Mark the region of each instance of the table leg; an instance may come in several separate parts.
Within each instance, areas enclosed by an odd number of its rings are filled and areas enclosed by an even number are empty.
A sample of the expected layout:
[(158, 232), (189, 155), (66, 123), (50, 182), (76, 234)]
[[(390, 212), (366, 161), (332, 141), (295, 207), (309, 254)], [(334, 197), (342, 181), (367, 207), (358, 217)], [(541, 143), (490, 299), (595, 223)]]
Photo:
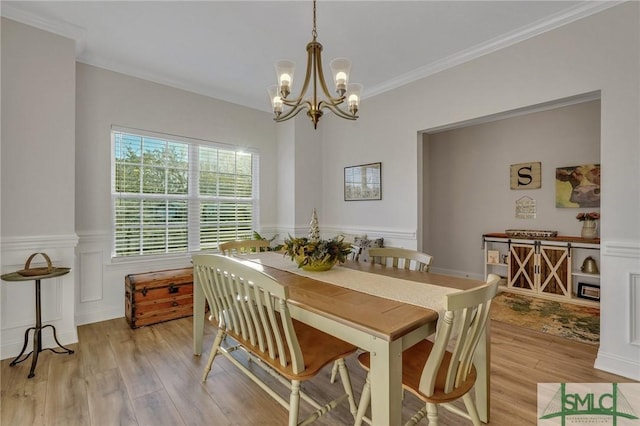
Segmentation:
[(194, 305), (193, 328), (193, 351), (194, 355), (200, 356), (202, 353), (204, 327), (205, 305), (205, 298), (204, 293), (197, 276), (195, 276), (195, 269), (194, 271), (194, 292), (193, 301)]
[(371, 412), (373, 425), (384, 425), (392, 426), (401, 424), (402, 402), (402, 387), (401, 383), (402, 371), (402, 340), (400, 339), (390, 342), (374, 338), (371, 352), (371, 366), (370, 370), (371, 388)]
[[(27, 329), (25, 333), (25, 339), (23, 347), (20, 353), (10, 364), (11, 367), (26, 360), (29, 356), (33, 356), (28, 378), (33, 378), (35, 375), (35, 370), (39, 356), (39, 353), (43, 351), (42, 346), (42, 330), (47, 327), (52, 327), (53, 335), (56, 344), (65, 351), (58, 351), (53, 348), (46, 348), (46, 349), (58, 354), (67, 353), (73, 355), (74, 351), (62, 346), (58, 340), (55, 327), (52, 325), (48, 325), (42, 326), (41, 315), (41, 281), (37, 278), (35, 281), (35, 291), (36, 325)], [(33, 351), (26, 355), (24, 358), (20, 359), (23, 355), (26, 349), (28, 342), (28, 338), (30, 330), (34, 330)]]
[(10, 366), (14, 366), (17, 364), (22, 362), (28, 358), (31, 354), (31, 352), (24, 357), (24, 359), (20, 360), (20, 359), (24, 353), (28, 344), (28, 337), (29, 333), (31, 330), (35, 330), (35, 327), (30, 327), (25, 331), (24, 342), (23, 346), (19, 354), (10, 364)]

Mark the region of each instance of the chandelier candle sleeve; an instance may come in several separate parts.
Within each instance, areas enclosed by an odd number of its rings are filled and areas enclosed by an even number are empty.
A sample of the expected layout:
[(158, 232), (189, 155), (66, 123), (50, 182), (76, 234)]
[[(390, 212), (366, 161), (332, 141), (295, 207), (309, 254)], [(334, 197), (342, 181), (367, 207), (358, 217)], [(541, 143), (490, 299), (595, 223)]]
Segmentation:
[[(299, 97), (289, 97), (292, 89), (295, 66), (293, 62), (286, 60), (276, 62), (277, 84), (268, 88), (270, 98), (276, 122), (281, 122), (295, 117), (300, 111), (304, 110), (316, 129), (324, 108), (328, 109), (341, 118), (356, 120), (362, 91), (362, 85), (356, 84), (349, 84), (349, 76), (351, 68), (351, 62), (345, 58), (335, 58), (330, 64), (337, 96), (332, 96), (329, 92), (323, 71), (321, 54), (323, 47), (317, 40), (316, 21), (316, 1), (313, 0), (313, 20), (312, 41), (307, 44), (307, 68)], [(340, 107), (346, 101), (346, 111)], [(308, 89), (310, 89), (310, 96), (305, 98)], [(290, 107), (286, 112), (285, 107)]]

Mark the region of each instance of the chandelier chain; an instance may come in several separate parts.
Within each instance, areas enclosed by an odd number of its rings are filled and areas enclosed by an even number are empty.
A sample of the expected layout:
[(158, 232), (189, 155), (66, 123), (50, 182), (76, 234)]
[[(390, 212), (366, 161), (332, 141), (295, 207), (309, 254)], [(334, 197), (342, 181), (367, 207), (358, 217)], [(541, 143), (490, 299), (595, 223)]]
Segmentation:
[(313, 24), (312, 35), (314, 42), (317, 38), (316, 19), (316, 0), (314, 0), (313, 3)]

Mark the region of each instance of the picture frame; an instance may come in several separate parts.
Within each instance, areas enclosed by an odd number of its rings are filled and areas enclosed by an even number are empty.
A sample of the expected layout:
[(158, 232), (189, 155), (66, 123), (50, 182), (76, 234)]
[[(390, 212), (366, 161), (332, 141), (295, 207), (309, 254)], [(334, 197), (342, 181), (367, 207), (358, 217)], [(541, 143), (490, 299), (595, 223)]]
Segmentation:
[(596, 284), (578, 282), (577, 295), (580, 298), (597, 301), (601, 300), (600, 299), (600, 286)]
[(487, 263), (492, 264), (499, 264), (500, 262), (500, 254), (498, 250), (487, 250)]
[(601, 185), (601, 168), (600, 164), (584, 164), (582, 165), (556, 168), (556, 178), (555, 182), (556, 190), (556, 208), (596, 208), (600, 207)]
[(351, 201), (381, 200), (381, 162), (344, 167), (344, 201)]

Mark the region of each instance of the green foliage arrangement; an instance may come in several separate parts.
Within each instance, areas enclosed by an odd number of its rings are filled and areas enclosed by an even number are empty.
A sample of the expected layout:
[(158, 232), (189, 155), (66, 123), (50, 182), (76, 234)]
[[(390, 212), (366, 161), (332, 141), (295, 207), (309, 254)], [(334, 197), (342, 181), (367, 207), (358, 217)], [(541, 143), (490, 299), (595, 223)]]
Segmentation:
[[(272, 238), (268, 239), (259, 234), (257, 231), (253, 231), (252, 235), (254, 240), (265, 240), (269, 241), (270, 245), (278, 236), (278, 234), (275, 234)], [(281, 243), (280, 245), (270, 246), (268, 247), (267, 251), (280, 251), (282, 247)]]
[(296, 238), (290, 237), (284, 240), (283, 250), (286, 255), (296, 262), (299, 268), (311, 270), (328, 270), (337, 262), (343, 263), (347, 260), (347, 256), (351, 251), (351, 245), (343, 241), (342, 237), (335, 237), (329, 240), (311, 240), (306, 237)]

